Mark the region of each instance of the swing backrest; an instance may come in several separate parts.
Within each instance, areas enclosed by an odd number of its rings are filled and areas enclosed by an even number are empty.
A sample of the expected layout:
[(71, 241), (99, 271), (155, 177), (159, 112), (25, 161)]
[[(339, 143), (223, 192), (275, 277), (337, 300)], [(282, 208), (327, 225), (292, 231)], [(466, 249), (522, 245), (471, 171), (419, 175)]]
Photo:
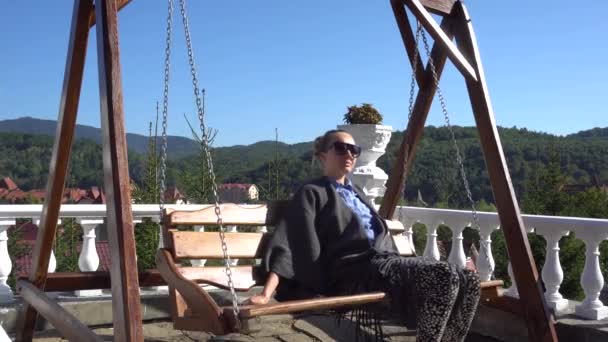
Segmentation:
[[(221, 204), (221, 215), (225, 229), (231, 226), (238, 226), (249, 232), (225, 232), (225, 239), (227, 250), (227, 255), (232, 259), (239, 259), (238, 266), (233, 266), (233, 281), (237, 290), (246, 290), (255, 284), (252, 267), (265, 249), (265, 242), (271, 234), (259, 232), (259, 228), (265, 226), (270, 231), (280, 221), (288, 201), (274, 201), (267, 205), (251, 205)], [(165, 214), (163, 234), (164, 246), (171, 254), (176, 263), (193, 259), (224, 260), (224, 254), (219, 234), (217, 230), (217, 219), (213, 204), (198, 211), (182, 211), (170, 209), (165, 209)], [(225, 288), (227, 283), (222, 262), (207, 262), (206, 267), (181, 267), (180, 272), (187, 278), (194, 280), (199, 279), (216, 286)], [(403, 235), (404, 228), (400, 221), (386, 221), (401, 255), (414, 255), (414, 250), (407, 236)], [(202, 232), (191, 231), (193, 226), (205, 226), (205, 230), (215, 230)], [(187, 230), (177, 230), (182, 227)]]

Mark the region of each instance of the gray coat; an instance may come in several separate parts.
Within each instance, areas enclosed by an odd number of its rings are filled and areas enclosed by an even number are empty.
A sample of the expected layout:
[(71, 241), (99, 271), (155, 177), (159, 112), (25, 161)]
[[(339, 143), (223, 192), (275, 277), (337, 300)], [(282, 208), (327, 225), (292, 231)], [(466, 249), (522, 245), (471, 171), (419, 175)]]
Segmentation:
[(377, 254), (398, 253), (384, 220), (380, 218), (374, 207), (369, 204), (360, 190), (355, 188), (360, 199), (372, 210), (372, 220), (376, 221), (373, 225), (376, 229), (376, 237), (373, 243), (369, 241), (359, 218), (343, 201), (332, 186), (329, 178), (323, 177), (314, 180), (302, 186), (290, 201), (283, 218), (276, 227), (270, 240), (262, 260), (263, 270), (276, 272), (281, 278), (276, 297), (280, 300), (290, 298), (305, 298), (317, 294), (334, 294), (336, 282), (344, 278), (351, 279), (359, 272), (364, 272), (372, 257)]

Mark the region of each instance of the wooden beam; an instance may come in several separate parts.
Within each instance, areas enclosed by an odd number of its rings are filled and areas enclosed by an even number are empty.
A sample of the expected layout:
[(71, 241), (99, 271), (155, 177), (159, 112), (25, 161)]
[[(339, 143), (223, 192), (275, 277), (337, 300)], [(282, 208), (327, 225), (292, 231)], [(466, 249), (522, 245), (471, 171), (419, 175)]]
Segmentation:
[(496, 125), (475, 36), (469, 16), (465, 7), (462, 3), (458, 1), (455, 11), (459, 18), (459, 25), (456, 31), (456, 39), (463, 52), (473, 64), (479, 79), (475, 81), (469, 78), (465, 78), (467, 87), (479, 134), (489, 176), (502, 229), (506, 238), (507, 248), (520, 296), (521, 303), (525, 308), (525, 320), (528, 327), (530, 341), (557, 341), (555, 328), (546, 305), (541, 284), (541, 280), (537, 271), (517, 202)]
[[(380, 216), (386, 219), (391, 219), (405, 187), (406, 180), (414, 160), (416, 152), (416, 148), (422, 136), (426, 119), (430, 110), (437, 87), (434, 81), (433, 75), (429, 64), (427, 63), (422, 84), (417, 95), (413, 108), (413, 114), (409, 121), (390, 173), (386, 185), (387, 188), (379, 211)], [(447, 59), (447, 51), (435, 43), (431, 52), (431, 59), (434, 63), (438, 79), (440, 78)], [(451, 26), (452, 18), (447, 16), (442, 19), (441, 27), (450, 39), (453, 37)]]
[(116, 341), (143, 341), (143, 336), (136, 257), (136, 253), (130, 191), (131, 190), (127, 156), (127, 144), (124, 123), (123, 98), (119, 52), (117, 3), (113, 0), (96, 0), (95, 4), (98, 60), (103, 143), (104, 186), (107, 202), (107, 227), (111, 256), (111, 269), (114, 337)]
[(93, 333), (90, 329), (62, 307), (52, 300), (48, 298), (46, 294), (40, 290), (33, 284), (27, 281), (19, 280), (17, 285), (20, 290), (20, 294), (25, 302), (34, 308), (61, 333), (63, 337), (70, 341), (104, 341), (100, 337)]
[(456, 3), (456, 0), (420, 0), (423, 6), (430, 12), (439, 15), (448, 15), (451, 13), (455, 3)]
[[(59, 214), (75, 129), (77, 112), (82, 82), (88, 36), (89, 32), (88, 21), (88, 15), (92, 7), (92, 0), (80, 0), (74, 2), (70, 34), (68, 45), (62, 92), (59, 109), (55, 139), (49, 170), (45, 199), (35, 245), (32, 254), (32, 266), (29, 279), (34, 286), (43, 289), (48, 270), (49, 260), (56, 231)], [(17, 331), (19, 341), (28, 341), (32, 339), (37, 315), (35, 310), (29, 305), (23, 305)]]
[(435, 43), (447, 50), (448, 56), (452, 62), (461, 73), (467, 79), (477, 80), (477, 76), (474, 69), (452, 41), (439, 26), (424, 7), (419, 0), (404, 0), (406, 5), (421, 23), (422, 25), (429, 33), (435, 41)]
[[(393, 11), (402, 39), (404, 45), (409, 58), (408, 59), (413, 70), (416, 64), (416, 80), (419, 87), (423, 84), (424, 74), (424, 67), (421, 56), (419, 52), (417, 54), (415, 52), (419, 49), (415, 41), (415, 36), (412, 31), (407, 14), (404, 7), (403, 0), (391, 0), (391, 4)], [(413, 61), (415, 53), (417, 58)]]
[[(95, 8), (93, 7), (90, 12), (89, 17), (89, 27), (93, 27), (95, 25), (96, 21), (95, 12)], [(127, 4), (131, 3), (132, 0), (116, 0), (116, 3), (118, 10), (119, 11), (124, 8)]]

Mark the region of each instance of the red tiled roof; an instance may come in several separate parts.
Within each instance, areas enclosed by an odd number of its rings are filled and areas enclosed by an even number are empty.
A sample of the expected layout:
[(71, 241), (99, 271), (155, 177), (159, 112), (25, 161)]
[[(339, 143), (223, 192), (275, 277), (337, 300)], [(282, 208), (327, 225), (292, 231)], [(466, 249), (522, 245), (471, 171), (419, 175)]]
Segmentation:
[(12, 181), (12, 179), (8, 177), (4, 177), (4, 178), (0, 180), (0, 188), (3, 188), (11, 191), (16, 189), (18, 188), (16, 184)]
[(26, 198), (28, 195), (30, 196), (37, 199), (42, 200), (45, 198), (46, 194), (46, 192), (42, 190), (32, 190), (25, 193)]

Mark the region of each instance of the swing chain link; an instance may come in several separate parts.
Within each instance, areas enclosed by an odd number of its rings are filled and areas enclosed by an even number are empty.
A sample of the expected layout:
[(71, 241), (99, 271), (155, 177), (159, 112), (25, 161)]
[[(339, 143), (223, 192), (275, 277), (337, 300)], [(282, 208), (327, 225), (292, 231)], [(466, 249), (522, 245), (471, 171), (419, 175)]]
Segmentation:
[(172, 35), (173, 0), (168, 0), (168, 10), (166, 36), (165, 58), (164, 65), (164, 79), (163, 102), (162, 127), (162, 136), (160, 168), (159, 205), (161, 216), (161, 223), (164, 216), (165, 199), (164, 196), (166, 188), (166, 170), (167, 148), (167, 125), (169, 93), (170, 67), (170, 62)]
[[(200, 126), (202, 137), (202, 147), (204, 152), (211, 181), (215, 212), (218, 226), (225, 266), (225, 270), (227, 277), (232, 299), (232, 307), (237, 327), (240, 328), (238, 300), (234, 287), (234, 284), (232, 279), (231, 260), (229, 255), (225, 237), (225, 229), (223, 225), (223, 221), (221, 215), (221, 208), (219, 204), (219, 200), (218, 191), (212, 158), (208, 144), (209, 144), (208, 130), (205, 123), (205, 109), (199, 92), (197, 74), (188, 21), (186, 10), (185, 0), (180, 0), (180, 8), (184, 29), (185, 36), (188, 52), (188, 58), (191, 71), (192, 81)], [(203, 99), (205, 93), (203, 88)]]
[(428, 63), (432, 73), (434, 83), (436, 87), (437, 95), (439, 99), (444, 118), (445, 123), (449, 131), (451, 140), (455, 151), (457, 162), (459, 166), (459, 172), (465, 188), (467, 198), (470, 204), (472, 210), (473, 224), (473, 228), (479, 232), (480, 236), (480, 253), (484, 255), (487, 266), (491, 269), (492, 265), (489, 254), (489, 249), (487, 245), (481, 241), (481, 228), (477, 211), (465, 170), (462, 154), (456, 139), (454, 130), (450, 122), (449, 116), (445, 99), (439, 85), (439, 80), (433, 60), (431, 56), (429, 45), (425, 32), (423, 30), (422, 35), (423, 44), (428, 58)]

